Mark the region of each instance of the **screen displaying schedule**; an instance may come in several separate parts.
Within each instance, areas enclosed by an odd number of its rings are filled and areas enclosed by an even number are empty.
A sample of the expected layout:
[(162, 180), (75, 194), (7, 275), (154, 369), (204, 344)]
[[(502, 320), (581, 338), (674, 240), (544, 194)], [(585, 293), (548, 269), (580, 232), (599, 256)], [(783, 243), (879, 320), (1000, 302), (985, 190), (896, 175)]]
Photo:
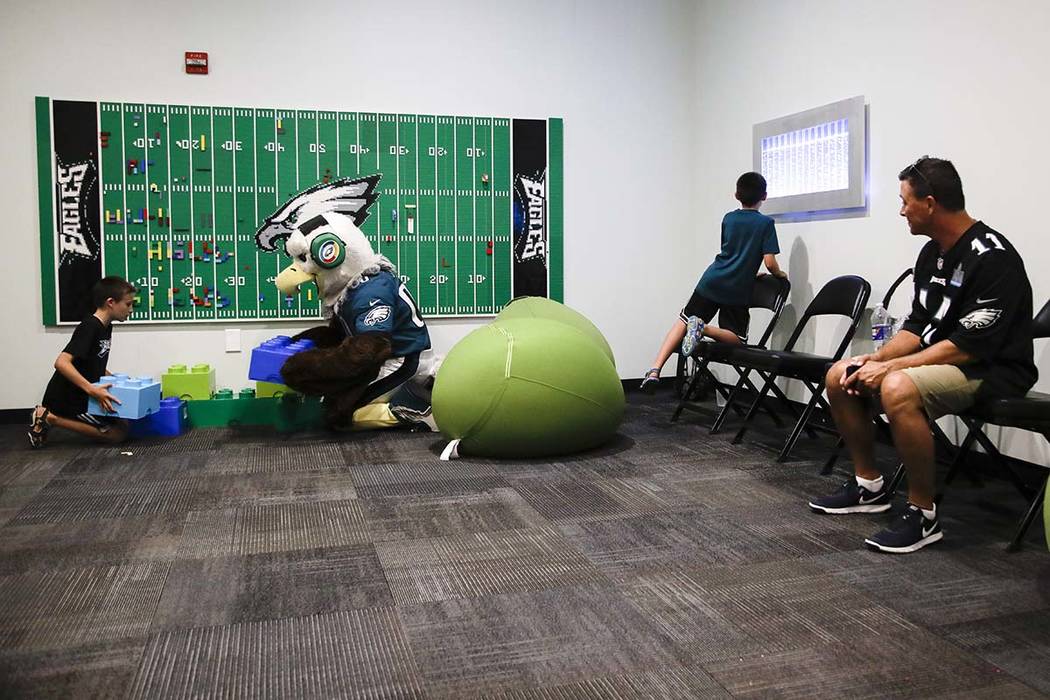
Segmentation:
[(89, 311), (84, 306), (91, 286), (103, 275), (122, 275), (140, 290), (132, 322), (189, 322), (315, 319), (321, 316), (317, 290), (308, 283), (294, 296), (282, 296), (273, 284), (277, 273), (291, 261), (282, 252), (261, 252), (253, 238), (258, 225), (288, 199), (313, 185), (341, 178), (380, 174), (379, 196), (362, 228), (376, 251), (391, 259), (425, 316), (493, 316), (513, 297), (526, 294), (562, 299), (562, 120), (523, 119), (106, 102), (79, 102), (37, 98), (37, 119), (44, 324), (75, 323)]
[(767, 193), (770, 198), (845, 189), (849, 188), (849, 131), (847, 119), (841, 119), (767, 137), (761, 139), (761, 171), (767, 179)]

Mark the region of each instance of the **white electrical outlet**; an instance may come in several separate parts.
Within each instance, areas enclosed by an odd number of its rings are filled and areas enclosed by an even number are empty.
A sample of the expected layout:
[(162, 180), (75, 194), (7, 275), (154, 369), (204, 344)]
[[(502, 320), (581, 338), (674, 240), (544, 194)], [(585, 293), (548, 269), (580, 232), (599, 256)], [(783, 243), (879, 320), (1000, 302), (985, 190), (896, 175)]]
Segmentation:
[(241, 352), (241, 334), (240, 329), (225, 329), (225, 351), (229, 353), (234, 352)]

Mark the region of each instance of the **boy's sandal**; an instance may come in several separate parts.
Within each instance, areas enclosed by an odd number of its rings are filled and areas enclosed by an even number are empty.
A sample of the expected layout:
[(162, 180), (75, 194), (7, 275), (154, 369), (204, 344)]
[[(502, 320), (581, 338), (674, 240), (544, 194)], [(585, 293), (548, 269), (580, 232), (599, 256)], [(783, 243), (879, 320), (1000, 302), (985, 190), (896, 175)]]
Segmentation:
[[(29, 438), (31, 446), (35, 449), (42, 447), (45, 443), (51, 425), (46, 421), (50, 411), (45, 407), (38, 407), (33, 409), (32, 420), (30, 428), (27, 434)], [(42, 412), (37, 413), (38, 408), (43, 408)]]

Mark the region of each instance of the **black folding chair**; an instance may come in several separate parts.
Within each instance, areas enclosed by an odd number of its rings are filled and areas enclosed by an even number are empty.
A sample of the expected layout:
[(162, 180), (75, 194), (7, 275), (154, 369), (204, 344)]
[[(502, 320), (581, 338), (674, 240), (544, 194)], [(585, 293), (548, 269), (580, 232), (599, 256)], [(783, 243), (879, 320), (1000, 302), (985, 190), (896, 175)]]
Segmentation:
[[(861, 277), (848, 275), (835, 278), (824, 285), (802, 315), (783, 350), (775, 351), (749, 347), (739, 347), (732, 350), (729, 356), (730, 363), (741, 368), (759, 370), (765, 378), (764, 385), (748, 409), (742, 425), (733, 439), (733, 445), (741, 442), (754, 415), (765, 398), (780, 377), (800, 380), (811, 393), (811, 397), (802, 412), (777, 458), (778, 463), (785, 461), (807, 424), (814, 409), (819, 405), (826, 410), (831, 410), (823, 396), (825, 376), (830, 366), (840, 359), (854, 336), (870, 294), (870, 284)], [(849, 317), (850, 323), (833, 355), (823, 356), (793, 350), (806, 325), (811, 318), (826, 315), (839, 315)]]
[[(889, 309), (891, 301), (898, 287), (913, 274), (913, 268), (909, 267), (894, 281), (887, 291), (881, 302), (884, 308)], [(821, 472), (824, 475), (831, 474), (844, 445), (844, 440), (839, 437)], [(876, 430), (892, 441), (889, 429), (889, 425), (880, 414), (874, 416)], [(934, 422), (933, 426), (941, 438), (947, 439)]]
[[(697, 364), (679, 395), (680, 400), (671, 418), (671, 422), (676, 422), (684, 409), (705, 413), (692, 402), (692, 398), (704, 376), (713, 376), (709, 371), (710, 363), (729, 364), (730, 351), (741, 347), (740, 345), (713, 341), (698, 343), (690, 359)], [(756, 279), (749, 304), (750, 309), (762, 308), (771, 311), (772, 315), (756, 344), (745, 346), (765, 349), (785, 306), (790, 290), (789, 279), (763, 274)], [(757, 389), (749, 378), (749, 372), (738, 367), (733, 367), (739, 375), (738, 381), (731, 388), (715, 379), (714, 388), (725, 398), (725, 404), (715, 421), (719, 424), (719, 418), (735, 407), (735, 396), (745, 386), (757, 394)], [(770, 415), (779, 426), (783, 425), (778, 416), (770, 410)], [(743, 414), (742, 410), (737, 407), (738, 413)]]
[[(1013, 538), (1007, 547), (1008, 552), (1018, 550), (1028, 529), (1038, 513), (1046, 492), (1049, 471), (1041, 477), (1035, 488), (1028, 484), (1018, 473), (1013, 463), (1005, 458), (983, 431), (984, 425), (992, 425), (1015, 428), (1039, 433), (1050, 442), (1050, 394), (1032, 391), (1023, 397), (991, 400), (977, 405), (963, 413), (956, 415), (967, 426), (968, 431), (953, 460), (945, 479), (946, 488), (957, 476), (974, 444), (979, 443), (992, 460), (1029, 502), (1028, 508), (1021, 520)], [(1033, 339), (1050, 338), (1050, 301), (1038, 313), (1032, 323)], [(895, 490), (903, 479), (905, 470), (901, 464), (890, 485), (891, 490)], [(939, 503), (943, 497), (943, 491), (934, 499)], [(1049, 469), (1050, 465), (1039, 465)]]

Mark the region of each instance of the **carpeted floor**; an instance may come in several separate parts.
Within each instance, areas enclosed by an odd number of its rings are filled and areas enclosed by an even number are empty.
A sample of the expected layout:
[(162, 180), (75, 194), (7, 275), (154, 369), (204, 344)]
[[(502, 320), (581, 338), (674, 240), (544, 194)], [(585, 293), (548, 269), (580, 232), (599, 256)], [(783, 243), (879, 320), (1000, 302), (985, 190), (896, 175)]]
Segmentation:
[(890, 516), (816, 516), (805, 508), (805, 496), (834, 489), (842, 478), (816, 475), (831, 441), (803, 441), (802, 459), (778, 466), (767, 449), (708, 436), (695, 415), (669, 426), (670, 395), (632, 396), (620, 438), (601, 452), (555, 461), (437, 461), (438, 436), (401, 433), (279, 436), (223, 430), (196, 431), (177, 439), (108, 449), (58, 439), (41, 452), (27, 450), (20, 428), (4, 427), (0, 455), (0, 686), (3, 695), (21, 697), (503, 697), (512, 698), (869, 697), (1039, 698), (1050, 691), (1050, 558), (1038, 523), (1020, 554), (1002, 550), (1025, 504), (1005, 482), (976, 487), (961, 478), (941, 506), (946, 540), (913, 556), (895, 557), (866, 551), (861, 542)]

